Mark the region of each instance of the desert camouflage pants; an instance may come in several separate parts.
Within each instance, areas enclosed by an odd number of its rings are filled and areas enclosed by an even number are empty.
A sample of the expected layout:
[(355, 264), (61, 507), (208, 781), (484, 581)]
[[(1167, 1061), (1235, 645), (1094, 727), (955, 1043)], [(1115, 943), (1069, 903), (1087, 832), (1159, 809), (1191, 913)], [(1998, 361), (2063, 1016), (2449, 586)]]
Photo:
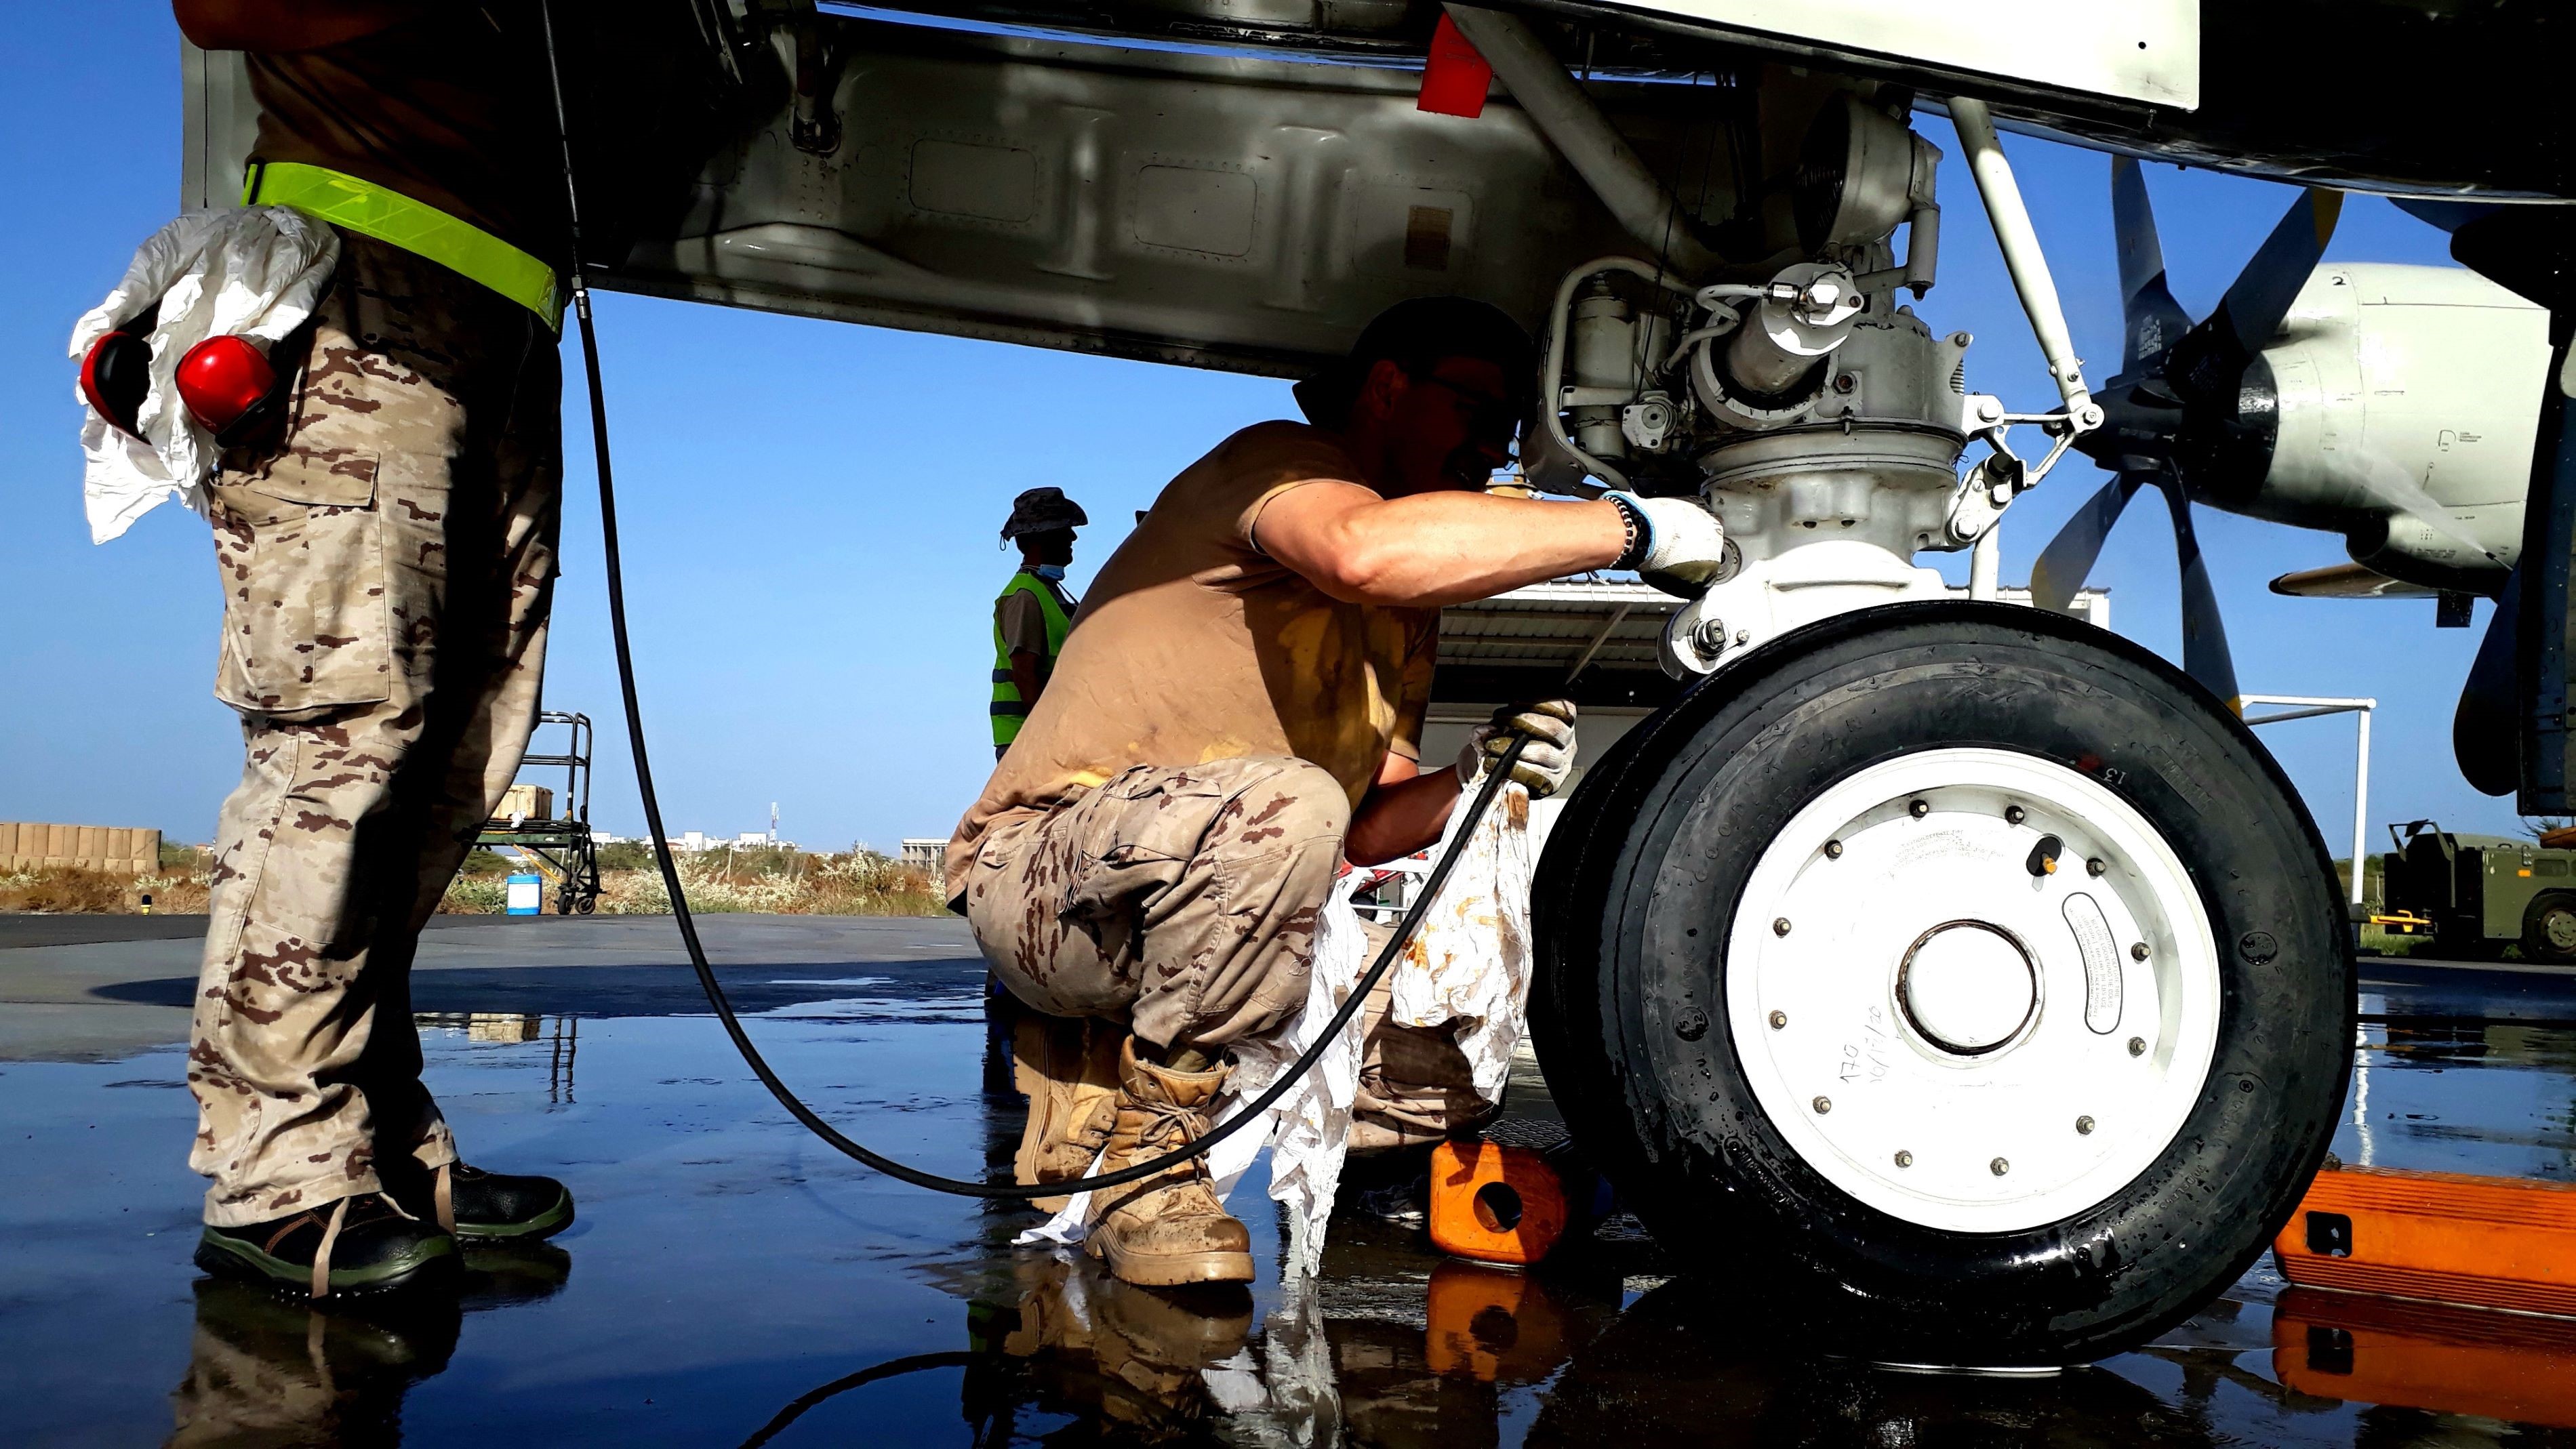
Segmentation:
[(378, 1163), (407, 1157), (432, 1167), (455, 1159), (450, 1133), (420, 1079), (422, 1057), (410, 1010), (409, 975), (419, 932), (517, 769), (537, 712), (560, 508), (559, 376), (555, 336), (534, 314), (432, 263), (345, 232), (343, 253), (277, 438), (230, 451), (212, 492), (224, 621), (216, 694), (241, 714), (247, 767), (223, 808), (214, 849), (212, 902), (187, 1073), (200, 1115), (190, 1166), (214, 1179), (204, 1206), (208, 1223), (241, 1226), (379, 1188)]
[(1258, 757), (1221, 760), (1186, 768), (1135, 766), (1057, 809), (1000, 816), (989, 828), (965, 886), (968, 921), (987, 960), (1014, 997), (1051, 1016), (1126, 1018), (1137, 1036), (1160, 1047), (1216, 1048), (1277, 1025), (1298, 1011), (1306, 996), (1317, 917), (1340, 861), (1350, 813), (1346, 792), (1330, 774), (1303, 759)]

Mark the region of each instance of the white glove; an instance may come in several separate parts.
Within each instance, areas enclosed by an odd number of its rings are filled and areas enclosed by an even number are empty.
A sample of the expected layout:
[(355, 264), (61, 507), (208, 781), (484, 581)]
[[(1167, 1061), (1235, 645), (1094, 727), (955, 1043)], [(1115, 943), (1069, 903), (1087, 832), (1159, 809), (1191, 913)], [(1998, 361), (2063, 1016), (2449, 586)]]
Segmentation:
[(1627, 512), (1639, 531), (1638, 545), (1618, 566), (1636, 569), (1647, 584), (1679, 597), (1698, 598), (1704, 591), (1723, 561), (1725, 541), (1722, 526), (1698, 499), (1682, 497), (1646, 497), (1614, 492), (1604, 495)]
[(1473, 728), (1456, 766), (1463, 788), (1474, 789), (1491, 761), (1502, 756), (1516, 733), (1530, 736), (1513, 770), (1513, 780), (1525, 786), (1533, 800), (1545, 798), (1561, 788), (1573, 765), (1576, 752), (1575, 728), (1576, 706), (1568, 699), (1553, 699), (1500, 707), (1489, 723)]

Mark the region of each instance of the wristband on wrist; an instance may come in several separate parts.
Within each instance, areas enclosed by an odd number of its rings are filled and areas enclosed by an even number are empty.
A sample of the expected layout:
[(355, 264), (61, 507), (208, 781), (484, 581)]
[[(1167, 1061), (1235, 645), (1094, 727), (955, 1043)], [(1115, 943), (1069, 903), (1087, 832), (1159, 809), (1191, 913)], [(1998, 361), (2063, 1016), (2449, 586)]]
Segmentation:
[(1626, 530), (1625, 547), (1620, 555), (1609, 567), (1620, 570), (1633, 570), (1642, 565), (1652, 549), (1652, 527), (1637, 500), (1628, 494), (1612, 491), (1603, 494), (1604, 499), (1616, 505), (1621, 512)]

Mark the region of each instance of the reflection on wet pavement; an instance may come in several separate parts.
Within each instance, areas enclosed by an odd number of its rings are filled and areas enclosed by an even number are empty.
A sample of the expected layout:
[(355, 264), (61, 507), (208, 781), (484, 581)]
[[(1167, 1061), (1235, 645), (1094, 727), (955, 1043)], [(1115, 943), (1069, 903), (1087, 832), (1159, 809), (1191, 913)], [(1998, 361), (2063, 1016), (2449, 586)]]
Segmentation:
[[(2443, 1446), (2576, 1444), (2576, 1324), (2287, 1290), (2265, 1259), (2217, 1303), (2146, 1350), (2046, 1377), (1925, 1374), (1793, 1355), (1729, 1284), (1669, 1280), (1652, 1244), (1622, 1218), (1528, 1274), (1440, 1258), (1417, 1228), (1345, 1216), (1315, 1282), (1277, 1281), (1279, 1226), (1253, 1181), (1238, 1194), (1265, 1277), (1249, 1291), (1175, 1293), (1117, 1284), (1088, 1259), (1009, 1248), (1032, 1213), (919, 1193), (858, 1169), (809, 1139), (767, 1098), (703, 1017), (456, 1010), (421, 1017), (432, 1083), (475, 1161), (563, 1176), (582, 1197), (582, 1221), (555, 1244), (471, 1254), (462, 1296), (321, 1313), (190, 1269), (199, 1187), (181, 1163), (191, 1122), (175, 1045), (110, 1062), (0, 1064), (0, 1229), (0, 1438), (11, 1444), (545, 1443), (1461, 1445), (2264, 1445)], [(2576, 1180), (2576, 982), (2372, 971), (2352, 1102), (2334, 1147), (2344, 1162)], [(896, 1156), (954, 1175), (1008, 1164), (1019, 1100), (989, 1091), (980, 974), (970, 961), (913, 948), (901, 959), (781, 966), (753, 976), (794, 999), (752, 1027), (817, 1108)]]

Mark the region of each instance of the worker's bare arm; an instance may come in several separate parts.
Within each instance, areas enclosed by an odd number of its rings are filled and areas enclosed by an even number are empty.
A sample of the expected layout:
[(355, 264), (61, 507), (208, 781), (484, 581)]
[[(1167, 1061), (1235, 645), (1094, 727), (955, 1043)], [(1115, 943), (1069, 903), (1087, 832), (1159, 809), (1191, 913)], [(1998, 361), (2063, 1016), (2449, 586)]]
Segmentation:
[(1355, 484), (1323, 479), (1290, 489), (1269, 501), (1255, 523), (1255, 545), (1338, 600), (1383, 606), (1430, 607), (1483, 598), (1515, 587), (1612, 565), (1626, 545), (1625, 523), (1617, 506), (1607, 502), (1564, 503), (1502, 498), (1469, 491), (1442, 491), (1388, 499)]
[(1047, 683), (1051, 672), (1047, 660), (1038, 652), (1026, 650), (1012, 650), (1009, 654), (1009, 670), (1021, 701), (1033, 707)]
[(1373, 865), (1414, 853), (1438, 840), (1461, 796), (1461, 785), (1457, 770), (1445, 768), (1422, 774), (1416, 761), (1389, 752), (1374, 782), (1355, 810), (1345, 844), (1345, 856), (1354, 865)]
[(173, 8), (179, 26), (190, 41), (202, 49), (277, 53), (317, 49), (357, 39), (428, 12), (434, 0), (174, 0)]

